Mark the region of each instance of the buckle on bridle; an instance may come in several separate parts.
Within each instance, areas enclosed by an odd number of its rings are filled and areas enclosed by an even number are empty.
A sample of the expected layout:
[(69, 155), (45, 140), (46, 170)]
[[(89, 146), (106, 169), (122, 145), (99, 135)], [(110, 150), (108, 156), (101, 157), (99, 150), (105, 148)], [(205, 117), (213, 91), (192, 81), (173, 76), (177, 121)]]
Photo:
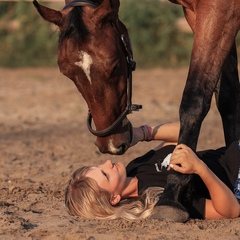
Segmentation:
[(140, 104), (131, 104), (130, 109), (130, 113), (133, 111), (140, 111), (138, 110), (142, 109), (142, 105)]
[(129, 60), (129, 63), (131, 67), (132, 71), (135, 71), (136, 67), (136, 62), (133, 60)]

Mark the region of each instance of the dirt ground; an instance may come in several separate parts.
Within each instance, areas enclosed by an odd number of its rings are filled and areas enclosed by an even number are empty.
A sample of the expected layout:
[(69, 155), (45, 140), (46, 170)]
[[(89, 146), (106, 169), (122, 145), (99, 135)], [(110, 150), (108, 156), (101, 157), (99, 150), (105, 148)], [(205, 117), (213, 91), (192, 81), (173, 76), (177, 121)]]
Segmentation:
[[(0, 192), (0, 239), (55, 239), (116, 240), (127, 239), (131, 240), (180, 239), (205, 239), (234, 240), (240, 239), (240, 218), (232, 220), (191, 220), (184, 224), (180, 223), (161, 222), (149, 219), (134, 221), (117, 220), (109, 221), (88, 220), (69, 216), (64, 205), (64, 192), (66, 184), (72, 172), (80, 166), (98, 164), (110, 158), (114, 161), (121, 161), (125, 163), (145, 152), (158, 143), (141, 143), (130, 149), (122, 156), (101, 155), (94, 144), (95, 137), (88, 132), (86, 124), (87, 110), (86, 104), (71, 81), (60, 74), (57, 68), (37, 69), (0, 69)], [(133, 76), (133, 102), (143, 104), (143, 110), (130, 115), (130, 119), (135, 126), (145, 123), (152, 125), (177, 120), (179, 104), (187, 73), (187, 69), (161, 69), (145, 70), (137, 69)], [(212, 108), (202, 127), (198, 149), (215, 148), (224, 144), (221, 123), (213, 100)]]

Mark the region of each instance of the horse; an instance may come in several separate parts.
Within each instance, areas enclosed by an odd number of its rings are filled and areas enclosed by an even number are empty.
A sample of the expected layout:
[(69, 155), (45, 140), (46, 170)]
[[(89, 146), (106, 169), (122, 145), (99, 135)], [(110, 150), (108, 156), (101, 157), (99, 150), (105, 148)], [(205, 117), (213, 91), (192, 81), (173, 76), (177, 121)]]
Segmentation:
[[(35, 0), (34, 4), (38, 12), (44, 19), (57, 25), (60, 31), (58, 47), (58, 63), (60, 71), (73, 81), (87, 103), (89, 110), (87, 123), (89, 129), (97, 138), (95, 143), (101, 152), (120, 155), (126, 152), (131, 142), (132, 126), (126, 115), (133, 111), (141, 109), (141, 105), (135, 105), (131, 103), (132, 85), (132, 72), (135, 67), (129, 35), (125, 26), (118, 17), (119, 5), (119, 0), (66, 0), (64, 9), (58, 11), (41, 5)], [(196, 150), (201, 125), (210, 108), (212, 97), (215, 92), (217, 106), (222, 119), (226, 145), (240, 138), (240, 87), (238, 75), (238, 68), (235, 38), (240, 27), (240, 0), (211, 0), (170, 0), (171, 2), (182, 6), (186, 19), (194, 34), (194, 38), (188, 75), (186, 81), (179, 110), (180, 122), (179, 143), (183, 143)], [(95, 130), (91, 126), (92, 118), (95, 125)]]

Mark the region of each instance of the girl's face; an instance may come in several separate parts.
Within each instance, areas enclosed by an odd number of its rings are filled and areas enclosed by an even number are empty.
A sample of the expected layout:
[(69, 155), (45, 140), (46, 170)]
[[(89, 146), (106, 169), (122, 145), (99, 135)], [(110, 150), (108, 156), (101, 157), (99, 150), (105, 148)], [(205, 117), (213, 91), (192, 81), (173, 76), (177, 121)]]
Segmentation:
[(113, 195), (121, 195), (126, 185), (126, 170), (124, 166), (121, 162), (117, 163), (113, 163), (109, 160), (108, 159), (105, 163), (96, 167), (92, 167), (88, 172), (85, 177), (89, 177), (95, 180), (100, 187), (106, 190), (112, 194)]

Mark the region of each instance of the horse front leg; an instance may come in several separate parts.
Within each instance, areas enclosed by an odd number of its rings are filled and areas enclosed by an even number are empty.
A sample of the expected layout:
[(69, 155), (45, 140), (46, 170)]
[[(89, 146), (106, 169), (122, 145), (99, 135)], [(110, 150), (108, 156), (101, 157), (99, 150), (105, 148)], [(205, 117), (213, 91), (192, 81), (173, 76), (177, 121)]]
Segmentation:
[[(195, 150), (202, 122), (209, 110), (213, 93), (218, 82), (223, 64), (229, 53), (234, 42), (238, 27), (238, 21), (234, 13), (237, 7), (234, 1), (229, 2), (228, 8), (224, 8), (224, 0), (215, 0), (211, 1), (199, 1), (197, 7), (194, 12), (188, 9), (184, 9), (186, 17), (194, 33), (194, 40), (190, 65), (188, 76), (184, 90), (179, 112), (180, 116), (180, 124), (179, 143), (183, 143)], [(179, 217), (181, 215), (186, 217), (186, 212), (191, 204), (191, 189), (192, 175), (182, 175), (180, 178), (176, 173), (172, 173), (167, 181), (165, 189), (161, 196), (159, 210), (153, 215), (157, 218), (168, 219), (171, 217), (173, 221), (183, 221), (184, 217)], [(182, 194), (177, 194), (182, 192), (182, 182), (185, 183), (186, 188)], [(189, 197), (190, 204), (183, 199), (187, 193)], [(183, 205), (178, 206), (179, 201)], [(173, 216), (178, 216), (177, 218)]]
[[(180, 130), (178, 144), (183, 143), (185, 144), (194, 150), (196, 150), (199, 134), (201, 127), (202, 122), (204, 118), (209, 110), (210, 102), (209, 98), (210, 99), (212, 94), (210, 91), (208, 95), (206, 93), (204, 94), (201, 93), (196, 91), (196, 93), (193, 97), (189, 97), (189, 90), (185, 88), (183, 95), (183, 97), (181, 103), (179, 112), (180, 116)], [(206, 97), (204, 100), (204, 96)]]
[(239, 139), (240, 135), (240, 86), (238, 72), (238, 64), (236, 48), (235, 42), (232, 48), (224, 63), (222, 72), (220, 80), (217, 86), (215, 94), (217, 106), (219, 111), (221, 115), (223, 126), (226, 145), (230, 144), (234, 141)]
[(202, 122), (209, 110), (213, 93), (219, 80), (223, 65), (233, 45), (238, 29), (238, 17), (235, 13), (237, 10), (234, 1), (229, 1), (229, 8), (225, 9), (219, 5), (221, 1), (213, 1), (209, 2), (205, 1), (199, 2), (194, 16), (193, 12), (185, 10), (185, 14), (191, 12), (191, 18), (188, 19), (195, 34), (189, 71), (186, 84), (184, 90), (179, 112), (181, 125), (180, 124), (179, 143), (183, 143), (196, 150), (197, 143)]
[[(211, 100), (217, 79), (203, 79), (204, 77), (198, 69), (198, 66), (193, 66), (190, 70), (189, 76), (184, 90), (181, 102), (179, 111), (180, 119), (180, 130), (178, 143), (183, 143), (190, 147), (191, 149), (196, 150), (199, 135), (202, 123), (210, 108)], [(193, 68), (196, 69), (191, 73)]]

